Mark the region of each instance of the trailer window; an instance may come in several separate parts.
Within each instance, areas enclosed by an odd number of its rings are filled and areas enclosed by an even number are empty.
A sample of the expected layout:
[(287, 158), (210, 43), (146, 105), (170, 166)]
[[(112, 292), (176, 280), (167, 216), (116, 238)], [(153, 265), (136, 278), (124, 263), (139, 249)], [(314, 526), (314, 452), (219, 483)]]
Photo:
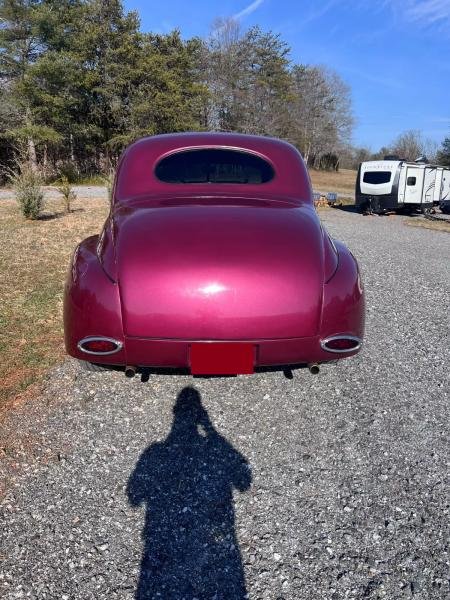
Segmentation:
[(407, 184), (408, 186), (412, 186), (416, 185), (416, 177), (413, 177), (411, 176), (407, 178)]
[(274, 170), (270, 164), (256, 155), (241, 151), (224, 149), (195, 149), (197, 150), (182, 151), (170, 155), (159, 162), (155, 170), (156, 177), (163, 182), (179, 184), (212, 183), (249, 184), (263, 184), (274, 178)]
[(391, 171), (366, 171), (363, 176), (363, 182), (371, 184), (380, 184), (389, 183), (391, 178)]

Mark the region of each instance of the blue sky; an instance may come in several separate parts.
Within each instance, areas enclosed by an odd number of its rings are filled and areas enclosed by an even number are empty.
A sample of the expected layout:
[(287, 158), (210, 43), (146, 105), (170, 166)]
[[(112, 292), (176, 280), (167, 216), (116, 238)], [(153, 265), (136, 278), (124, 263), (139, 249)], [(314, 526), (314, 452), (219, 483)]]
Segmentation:
[(239, 19), (244, 28), (254, 25), (278, 33), (292, 48), (291, 58), (294, 62), (310, 64), (323, 64), (336, 70), (351, 87), (356, 126), (354, 132), (354, 143), (367, 146), (375, 150), (391, 141), (405, 129), (419, 129), (428, 137), (440, 143), (445, 136), (450, 136), (450, 0), (320, 0), (226, 0), (216, 3), (206, 0), (170, 0), (150, 3), (143, 0), (124, 0), (125, 8), (139, 11), (142, 30), (164, 32), (179, 27), (184, 37), (207, 35), (215, 18), (232, 16)]

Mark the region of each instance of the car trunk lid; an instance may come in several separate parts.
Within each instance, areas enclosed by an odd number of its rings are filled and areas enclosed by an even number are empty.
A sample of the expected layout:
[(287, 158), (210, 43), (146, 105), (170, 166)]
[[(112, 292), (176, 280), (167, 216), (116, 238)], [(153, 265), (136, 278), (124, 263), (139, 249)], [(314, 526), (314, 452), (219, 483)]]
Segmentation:
[(116, 215), (116, 238), (118, 263), (118, 278), (122, 303), (124, 329), (126, 336), (188, 340), (249, 340), (315, 336), (318, 332), (323, 288), (323, 248), (319, 222), (312, 208), (273, 202), (209, 203), (192, 201), (178, 205), (128, 208)]

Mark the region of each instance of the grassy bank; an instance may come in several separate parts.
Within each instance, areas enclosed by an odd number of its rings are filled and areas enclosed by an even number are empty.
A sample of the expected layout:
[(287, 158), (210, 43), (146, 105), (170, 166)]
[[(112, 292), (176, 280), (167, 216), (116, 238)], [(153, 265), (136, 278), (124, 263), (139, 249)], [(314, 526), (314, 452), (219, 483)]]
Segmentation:
[(312, 183), (314, 189), (323, 192), (335, 192), (353, 197), (354, 195), (357, 171), (343, 169), (337, 172), (321, 171), (310, 169), (310, 175)]
[(446, 232), (450, 233), (450, 221), (445, 222), (443, 221), (438, 221), (430, 220), (418, 217), (409, 218), (405, 221), (407, 225), (415, 227), (419, 227), (433, 230)]
[(63, 201), (51, 200), (46, 202), (44, 218), (37, 221), (25, 221), (19, 212), (15, 200), (3, 198), (0, 202), (0, 229), (1, 233), (0, 258), (0, 407), (32, 383), (40, 379), (45, 371), (64, 356), (62, 337), (62, 298), (65, 277), (71, 253), (78, 242), (85, 237), (98, 232), (108, 212), (108, 203), (104, 200), (80, 199), (74, 202), (72, 214), (62, 214)]

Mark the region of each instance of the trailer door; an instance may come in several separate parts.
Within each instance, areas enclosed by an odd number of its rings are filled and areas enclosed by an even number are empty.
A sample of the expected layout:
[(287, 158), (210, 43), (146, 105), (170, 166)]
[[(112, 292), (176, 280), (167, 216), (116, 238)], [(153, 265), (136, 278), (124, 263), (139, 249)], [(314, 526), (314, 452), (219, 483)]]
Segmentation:
[(406, 165), (400, 165), (399, 168), (399, 172), (398, 195), (398, 201), (399, 205), (402, 205), (405, 201), (406, 176), (406, 172), (407, 168)]
[(404, 202), (412, 204), (421, 204), (422, 200), (422, 193), (424, 181), (424, 173), (425, 169), (416, 167), (412, 167), (408, 166), (406, 172), (406, 181)]
[(440, 196), (439, 200), (450, 200), (450, 170), (448, 169), (443, 169), (442, 181), (441, 183), (440, 192)]
[(433, 202), (439, 202), (441, 195), (441, 190), (443, 182), (443, 169), (441, 168), (437, 168), (436, 171), (436, 175), (434, 189), (433, 198)]
[(437, 169), (434, 167), (426, 167), (424, 175), (424, 182), (422, 198), (422, 202), (426, 204), (432, 204), (434, 200), (435, 187), (436, 183), (437, 175)]

